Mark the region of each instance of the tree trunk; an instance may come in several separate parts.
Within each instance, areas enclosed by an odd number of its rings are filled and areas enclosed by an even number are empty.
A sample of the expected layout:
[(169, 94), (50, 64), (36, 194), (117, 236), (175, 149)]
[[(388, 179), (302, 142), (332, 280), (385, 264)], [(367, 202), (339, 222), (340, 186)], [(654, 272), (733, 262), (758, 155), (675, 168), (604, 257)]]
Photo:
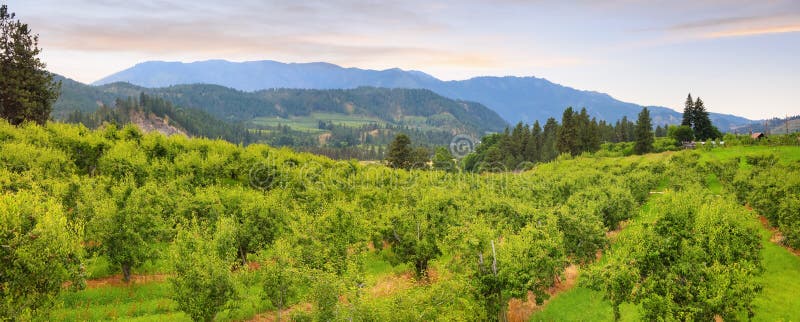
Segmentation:
[(277, 322), (280, 322), (281, 320), (281, 315), (283, 307), (283, 302), (285, 295), (285, 288), (281, 287), (281, 293), (278, 300), (277, 311)]
[(427, 279), (427, 260), (416, 260), (415, 263), (415, 267), (417, 275), (420, 279)]
[(244, 248), (239, 248), (239, 254), (241, 258), (242, 263), (242, 267), (245, 268), (247, 267), (247, 263), (246, 252)]
[(127, 283), (128, 282), (130, 281), (131, 271), (131, 265), (129, 264), (123, 263), (122, 265), (121, 263), (123, 276), (123, 281)]

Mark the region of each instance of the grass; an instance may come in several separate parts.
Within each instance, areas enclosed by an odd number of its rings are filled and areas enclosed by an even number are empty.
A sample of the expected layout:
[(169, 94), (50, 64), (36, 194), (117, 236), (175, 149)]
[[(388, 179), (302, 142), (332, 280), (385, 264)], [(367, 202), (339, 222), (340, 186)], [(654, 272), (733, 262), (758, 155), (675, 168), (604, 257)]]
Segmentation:
[(762, 228), (762, 249), (764, 272), (757, 280), (764, 286), (762, 292), (754, 301), (756, 315), (754, 321), (796, 321), (800, 319), (800, 300), (798, 300), (798, 290), (800, 290), (800, 257), (794, 255), (785, 249), (769, 241), (771, 235), (769, 231)]
[[(168, 281), (161, 281), (139, 284), (133, 283), (127, 286), (103, 286), (95, 288), (89, 288), (76, 292), (63, 292), (59, 297), (59, 305), (50, 316), (50, 320), (57, 321), (131, 320), (138, 321), (190, 321), (189, 317), (178, 310), (177, 304), (169, 298), (171, 291)], [(261, 286), (258, 281), (257, 272), (245, 272), (236, 274), (238, 282), (237, 286), (239, 297), (235, 307), (220, 312), (216, 317), (216, 321), (239, 321), (249, 319), (260, 313), (267, 312), (273, 309), (267, 300), (263, 299)], [(392, 254), (385, 250), (380, 253), (370, 252), (365, 257), (365, 272), (367, 283), (373, 285), (380, 279), (408, 271), (408, 265), (402, 264), (394, 266), (384, 258)], [(99, 256), (88, 260), (87, 268), (90, 278), (100, 278), (118, 274), (119, 269), (111, 265), (105, 257)], [(165, 273), (161, 261), (157, 260), (133, 271), (137, 274)], [(300, 292), (307, 293), (308, 289)]]
[[(541, 311), (537, 311), (530, 317), (529, 321), (613, 321), (612, 303), (603, 299), (603, 293), (579, 286), (577, 286), (554, 297)], [(635, 228), (653, 220), (657, 213), (653, 207), (654, 201), (662, 196), (659, 194), (652, 194), (642, 206), (636, 216), (629, 220), (628, 226), (619, 233), (618, 238), (631, 233)], [(641, 320), (638, 306), (626, 303), (620, 306), (622, 321), (637, 321)], [(668, 184), (668, 180), (662, 180), (655, 190), (663, 190)], [(603, 257), (598, 264), (602, 264), (605, 257)], [(580, 286), (580, 275), (577, 282)], [(612, 244), (612, 248), (617, 247)]]
[(328, 131), (318, 129), (319, 121), (331, 122), (334, 124), (349, 127), (359, 127), (364, 125), (373, 124), (383, 125), (385, 122), (377, 118), (363, 115), (353, 115), (333, 113), (313, 113), (308, 116), (300, 116), (288, 118), (272, 117), (261, 117), (253, 119), (251, 122), (256, 125), (263, 126), (275, 126), (279, 125), (288, 126), (294, 130), (316, 133), (323, 133)]
[(140, 318), (151, 317), (153, 321), (160, 319), (156, 317), (166, 314), (172, 314), (171, 320), (174, 318), (178, 320), (188, 320), (188, 317), (182, 314), (176, 314), (177, 306), (169, 297), (170, 288), (166, 282), (139, 285), (133, 285), (125, 287), (103, 287), (92, 289), (87, 289), (77, 292), (65, 292), (60, 296), (62, 303), (61, 307), (56, 310), (51, 314), (50, 319), (57, 321), (76, 321), (117, 319), (124, 317)]
[[(613, 315), (611, 303), (602, 299), (602, 293), (582, 287), (575, 287), (553, 299), (543, 310), (538, 312), (531, 316), (530, 321), (609, 321), (613, 320)], [(622, 321), (640, 321), (637, 307), (630, 304), (622, 304), (621, 309)]]
[(732, 146), (734, 147), (716, 148), (706, 151), (702, 151), (700, 161), (703, 162), (713, 159), (725, 160), (729, 159), (738, 158), (749, 155), (760, 154), (769, 152), (774, 154), (779, 158), (779, 162), (786, 164), (799, 161), (800, 159), (800, 147), (796, 146)]

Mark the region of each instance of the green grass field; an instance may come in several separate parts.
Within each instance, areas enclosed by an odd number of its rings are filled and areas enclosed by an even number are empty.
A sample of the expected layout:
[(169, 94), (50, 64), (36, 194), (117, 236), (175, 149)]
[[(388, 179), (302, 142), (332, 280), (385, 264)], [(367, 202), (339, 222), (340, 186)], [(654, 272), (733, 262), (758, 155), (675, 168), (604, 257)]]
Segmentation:
[(253, 119), (252, 123), (259, 126), (269, 126), (274, 127), (279, 125), (288, 126), (294, 130), (315, 133), (322, 133), (327, 131), (318, 129), (319, 121), (332, 122), (333, 124), (351, 127), (359, 127), (364, 125), (375, 124), (382, 125), (386, 123), (377, 118), (361, 115), (353, 115), (333, 113), (313, 113), (307, 116), (287, 118), (273, 117), (261, 117)]

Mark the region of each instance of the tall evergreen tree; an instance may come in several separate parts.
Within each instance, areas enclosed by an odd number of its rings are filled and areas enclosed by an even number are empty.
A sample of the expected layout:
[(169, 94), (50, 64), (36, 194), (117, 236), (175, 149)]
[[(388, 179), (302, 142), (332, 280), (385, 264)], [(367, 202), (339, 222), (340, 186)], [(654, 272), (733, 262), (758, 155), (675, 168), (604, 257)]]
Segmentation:
[(694, 130), (695, 136), (698, 140), (702, 140), (702, 141), (716, 137), (715, 132), (719, 132), (714, 129), (709, 117), (709, 113), (705, 109), (703, 101), (698, 97), (694, 105), (693, 120)]
[(393, 168), (410, 169), (413, 165), (414, 157), (410, 139), (406, 134), (401, 133), (396, 136), (394, 140), (390, 144), (387, 159), (388, 165)]
[(549, 161), (554, 159), (558, 155), (558, 151), (556, 147), (556, 141), (559, 130), (559, 125), (555, 119), (555, 118), (550, 117), (546, 122), (543, 129), (541, 151), (541, 161)]
[(648, 109), (645, 106), (639, 114), (638, 117), (635, 134), (636, 136), (636, 141), (634, 147), (634, 152), (637, 154), (644, 154), (652, 151), (653, 147), (654, 140), (652, 130), (652, 124)]
[(53, 103), (58, 98), (61, 83), (53, 81), (53, 75), (46, 70), (46, 65), (37, 57), (42, 50), (38, 47), (38, 35), (33, 34), (27, 25), (15, 19), (14, 13), (9, 13), (6, 5), (0, 5), (0, 117), (7, 119), (12, 124), (16, 125), (28, 120), (41, 124), (45, 123), (49, 118)]
[(561, 127), (557, 135), (556, 147), (559, 153), (569, 153), (573, 155), (578, 155), (578, 130), (576, 122), (576, 116), (571, 106), (563, 112)]
[(526, 161), (533, 162), (537, 162), (541, 160), (542, 136), (542, 130), (538, 121), (539, 120), (535, 121), (531, 130), (530, 136), (525, 148), (525, 153), (524, 151)]
[(693, 123), (695, 118), (694, 113), (695, 109), (693, 100), (691, 94), (688, 94), (685, 104), (681, 125), (686, 126), (693, 127)]

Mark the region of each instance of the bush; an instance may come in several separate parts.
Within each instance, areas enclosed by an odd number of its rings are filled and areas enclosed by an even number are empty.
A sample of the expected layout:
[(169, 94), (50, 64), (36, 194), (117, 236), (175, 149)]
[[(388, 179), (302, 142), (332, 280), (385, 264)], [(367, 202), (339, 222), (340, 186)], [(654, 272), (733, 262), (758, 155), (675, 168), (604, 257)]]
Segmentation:
[(203, 238), (205, 234), (197, 225), (196, 221), (186, 227), (179, 228), (177, 236), (171, 250), (171, 260), (175, 274), (169, 280), (173, 292), (172, 299), (178, 304), (178, 308), (187, 314), (195, 321), (212, 321), (219, 311), (231, 303), (236, 297), (235, 287), (229, 264), (219, 257), (215, 241)]

